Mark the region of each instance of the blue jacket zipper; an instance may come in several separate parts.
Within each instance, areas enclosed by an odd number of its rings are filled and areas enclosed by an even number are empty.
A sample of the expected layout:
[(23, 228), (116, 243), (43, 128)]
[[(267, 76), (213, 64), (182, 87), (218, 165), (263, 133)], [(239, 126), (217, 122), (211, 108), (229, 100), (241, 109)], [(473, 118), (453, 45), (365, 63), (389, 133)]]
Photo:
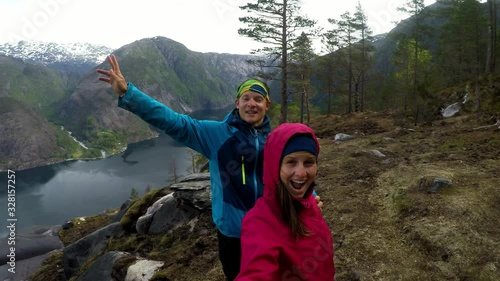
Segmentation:
[(254, 185), (254, 189), (255, 201), (257, 201), (258, 197), (258, 193), (257, 174), (257, 167), (259, 160), (259, 150), (260, 148), (258, 134), (257, 130), (253, 129), (253, 130), (255, 133), (255, 141), (256, 153), (256, 157), (254, 167), (253, 175)]
[(244, 185), (246, 185), (246, 181), (245, 168), (244, 157), (242, 154), (241, 161), (242, 165), (241, 163), (242, 179), (243, 186)]

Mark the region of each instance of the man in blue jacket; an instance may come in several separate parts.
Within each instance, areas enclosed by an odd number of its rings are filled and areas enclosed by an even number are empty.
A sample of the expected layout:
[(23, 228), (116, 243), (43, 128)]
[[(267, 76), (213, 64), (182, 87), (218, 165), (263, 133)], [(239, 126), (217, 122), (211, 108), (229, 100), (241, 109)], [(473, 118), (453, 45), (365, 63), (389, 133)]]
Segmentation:
[(97, 72), (103, 75), (99, 80), (109, 83), (119, 96), (118, 106), (135, 114), (153, 126), (161, 130), (182, 144), (204, 155), (210, 162), (210, 174), (212, 198), (212, 216), (217, 229), (219, 248), (219, 258), (222, 264), (224, 273), (228, 280), (233, 280), (239, 272), (241, 255), (240, 236), (242, 219), (246, 212), (253, 207), (257, 199), (262, 196), (263, 190), (262, 176), (263, 168), (263, 149), (265, 140), (270, 131), (270, 120), (266, 113), (270, 106), (269, 87), (264, 83), (256, 79), (248, 79), (239, 86), (235, 102), (236, 108), (229, 113), (223, 121), (198, 120), (176, 112), (145, 94), (138, 89), (131, 83), (127, 83), (121, 73), (116, 57), (112, 54), (106, 58), (111, 66), (110, 70), (98, 69)]

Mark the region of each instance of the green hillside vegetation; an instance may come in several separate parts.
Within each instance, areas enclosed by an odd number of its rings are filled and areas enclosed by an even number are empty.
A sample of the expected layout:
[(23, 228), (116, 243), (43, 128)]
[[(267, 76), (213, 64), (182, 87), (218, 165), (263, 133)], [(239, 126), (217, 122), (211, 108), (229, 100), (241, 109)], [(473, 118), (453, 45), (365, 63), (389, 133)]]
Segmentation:
[[(0, 145), (0, 162), (3, 166), (14, 167), (16, 162), (24, 168), (71, 159), (93, 158), (100, 157), (101, 153), (97, 150), (85, 150), (69, 136), (67, 131), (62, 130), (61, 127), (48, 122), (40, 110), (16, 99), (11, 97), (0, 97), (0, 117), (2, 118)], [(36, 142), (32, 143), (33, 138)]]
[(228, 101), (224, 95), (221, 95), (221, 88), (227, 87), (224, 82), (216, 74), (218, 70), (214, 68), (210, 68), (203, 53), (192, 52), (181, 44), (166, 38), (158, 37), (157, 38), (140, 40), (121, 49), (116, 52), (117, 55), (123, 55), (123, 59), (119, 60), (124, 75), (128, 81), (133, 81), (141, 88), (145, 88), (150, 90), (153, 96), (161, 91), (165, 91), (175, 95), (178, 100), (174, 105), (180, 103), (192, 105), (205, 101), (209, 104), (218, 105), (226, 105)]
[(91, 159), (100, 158), (102, 155), (100, 150), (96, 148), (92, 148), (86, 149), (81, 146), (73, 139), (69, 136), (68, 132), (61, 129), (56, 130), (56, 134), (57, 144), (61, 151), (61, 152), (57, 153), (54, 155), (56, 158), (67, 159)]
[(1, 96), (8, 96), (14, 98), (31, 106), (39, 108), (44, 115), (48, 117), (53, 117), (62, 101), (67, 97), (69, 93), (61, 73), (44, 66), (24, 63), (21, 60), (0, 56), (0, 74)]
[[(156, 37), (136, 41), (115, 51), (120, 63), (121, 70), (127, 81), (133, 83), (142, 91), (180, 113), (189, 113), (193, 111), (225, 108), (234, 101), (234, 92), (236, 87), (246, 75), (251, 68), (244, 60), (246, 56), (226, 54), (204, 54), (191, 51), (181, 44), (163, 37)], [(116, 107), (117, 97), (107, 84), (97, 81), (97, 75), (94, 71), (84, 77), (68, 99), (62, 104), (58, 113), (56, 122), (69, 130), (80, 140), (93, 149), (104, 150), (108, 155), (119, 152), (129, 143), (141, 141), (156, 136), (158, 132), (149, 127), (146, 123), (132, 114)], [(108, 63), (104, 63), (97, 68), (109, 68)]]

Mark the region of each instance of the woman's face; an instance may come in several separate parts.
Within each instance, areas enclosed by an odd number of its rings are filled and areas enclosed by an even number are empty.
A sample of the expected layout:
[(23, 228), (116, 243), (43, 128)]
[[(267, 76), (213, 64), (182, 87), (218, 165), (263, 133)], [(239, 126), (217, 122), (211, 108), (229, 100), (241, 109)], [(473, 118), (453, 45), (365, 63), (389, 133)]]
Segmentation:
[(318, 170), (316, 156), (306, 151), (298, 151), (287, 155), (282, 159), (280, 170), (280, 179), (284, 184), (287, 190), (293, 198), (303, 198), (310, 186), (316, 178)]

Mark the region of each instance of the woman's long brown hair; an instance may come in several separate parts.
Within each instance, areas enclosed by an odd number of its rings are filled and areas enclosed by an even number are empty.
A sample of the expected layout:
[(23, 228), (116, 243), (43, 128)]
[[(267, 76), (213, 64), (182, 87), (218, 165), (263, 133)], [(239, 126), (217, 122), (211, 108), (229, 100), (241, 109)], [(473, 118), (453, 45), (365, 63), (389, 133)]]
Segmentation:
[(286, 189), (286, 188), (280, 180), (277, 189), (277, 195), (281, 208), (284, 220), (291, 228), (292, 236), (297, 239), (301, 236), (309, 236), (312, 234), (310, 230), (307, 229), (302, 221), (299, 216), (299, 213), (303, 207), (300, 203), (293, 199), (289, 192)]

